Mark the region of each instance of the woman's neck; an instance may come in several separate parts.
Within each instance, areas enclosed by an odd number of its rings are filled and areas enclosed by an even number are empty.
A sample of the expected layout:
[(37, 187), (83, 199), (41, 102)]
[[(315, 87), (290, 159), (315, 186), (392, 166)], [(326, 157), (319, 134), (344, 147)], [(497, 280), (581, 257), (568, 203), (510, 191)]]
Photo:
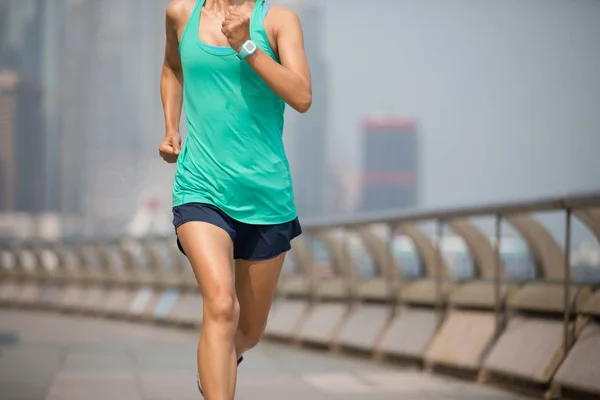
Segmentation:
[(205, 8), (217, 11), (222, 11), (227, 10), (228, 7), (233, 6), (239, 8), (245, 8), (255, 3), (255, 0), (205, 0)]

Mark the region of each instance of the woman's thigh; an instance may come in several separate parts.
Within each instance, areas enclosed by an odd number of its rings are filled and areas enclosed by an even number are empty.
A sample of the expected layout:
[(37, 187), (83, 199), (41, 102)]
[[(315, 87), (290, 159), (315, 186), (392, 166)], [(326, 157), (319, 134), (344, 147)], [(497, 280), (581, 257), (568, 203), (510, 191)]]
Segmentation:
[(235, 269), (235, 280), (236, 291), (240, 307), (239, 328), (242, 332), (258, 338), (264, 330), (272, 303), (278, 281), (286, 254), (283, 253), (276, 257), (268, 260), (255, 261), (241, 260), (236, 260)]
[(177, 230), (179, 240), (192, 266), (197, 281), (205, 302), (226, 298), (235, 299), (233, 267), (233, 245), (230, 235), (221, 228), (206, 222), (189, 222), (180, 226)]

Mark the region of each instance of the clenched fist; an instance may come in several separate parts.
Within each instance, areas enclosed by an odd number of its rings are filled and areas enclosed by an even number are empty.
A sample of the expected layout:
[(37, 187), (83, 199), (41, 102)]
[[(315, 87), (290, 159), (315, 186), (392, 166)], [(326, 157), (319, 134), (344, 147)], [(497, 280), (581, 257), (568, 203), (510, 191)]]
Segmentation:
[(167, 135), (159, 147), (159, 153), (161, 157), (168, 163), (175, 163), (179, 155), (181, 146), (180, 137), (178, 133), (174, 134), (176, 133)]
[(228, 40), (231, 47), (239, 53), (242, 49), (242, 45), (248, 40), (250, 40), (250, 18), (246, 13), (242, 12), (235, 8), (231, 7), (229, 9), (229, 13), (224, 20), (222, 24), (222, 32)]

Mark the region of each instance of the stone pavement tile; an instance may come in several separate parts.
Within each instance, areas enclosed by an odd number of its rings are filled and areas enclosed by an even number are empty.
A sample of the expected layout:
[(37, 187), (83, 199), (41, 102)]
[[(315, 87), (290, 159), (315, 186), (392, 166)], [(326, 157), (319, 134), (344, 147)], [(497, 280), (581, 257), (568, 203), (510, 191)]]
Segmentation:
[(458, 384), (452, 380), (441, 377), (427, 375), (422, 373), (399, 371), (400, 372), (372, 373), (341, 372), (323, 373), (309, 373), (303, 375), (304, 381), (323, 392), (334, 394), (353, 399), (358, 398), (371, 398), (384, 399), (395, 396), (403, 399), (408, 398), (419, 398), (425, 400), (477, 399), (494, 400), (510, 400), (523, 399), (523, 397), (513, 395), (467, 383)]
[(196, 385), (196, 374), (192, 368), (184, 372), (170, 372), (166, 371), (150, 372), (143, 372), (137, 374), (140, 387), (140, 392), (145, 400), (165, 400), (169, 399), (186, 400), (200, 400), (201, 398)]
[(56, 376), (47, 396), (45, 400), (143, 400), (136, 378), (132, 373), (106, 372), (80, 372), (71, 371), (67, 372), (61, 372)]
[(400, 399), (405, 400), (439, 400), (434, 393), (430, 393), (420, 388), (413, 387), (412, 390), (401, 389), (390, 385), (381, 385), (366, 378), (366, 375), (353, 373), (335, 372), (330, 373), (315, 373), (305, 374), (301, 377), (306, 383), (315, 388), (322, 394), (328, 394), (331, 399), (342, 400), (396, 400)]
[(381, 393), (373, 394), (359, 394), (345, 395), (334, 398), (337, 400), (443, 400), (443, 398), (438, 397), (435, 395), (430, 393), (416, 392), (403, 392), (401, 393), (385, 394)]
[(166, 346), (164, 345), (158, 345), (138, 344), (134, 345), (129, 348), (135, 363), (136, 369), (146, 371), (168, 371), (172, 370), (191, 371), (196, 371), (196, 343), (190, 341), (186, 343), (180, 343)]
[(444, 400), (432, 394), (420, 392), (403, 392), (401, 393), (383, 393), (353, 394), (338, 395), (334, 400)]
[[(290, 389), (278, 387), (265, 386), (260, 388), (253, 388), (245, 390), (238, 389), (236, 395), (236, 400), (338, 400), (338, 399), (327, 394), (317, 392), (309, 388), (302, 388), (291, 391)], [(372, 397), (371, 400), (375, 400)]]
[[(151, 324), (133, 322), (119, 321), (106, 321), (114, 325), (115, 333), (114, 337), (122, 341), (132, 344), (145, 343), (157, 345), (177, 345), (183, 342), (188, 342), (193, 343), (197, 342), (198, 337), (198, 333), (193, 330), (181, 329), (174, 326), (162, 326)], [(123, 338), (123, 332), (128, 333)]]
[[(0, 310), (0, 331), (18, 332), (21, 340), (11, 347), (3, 347), (0, 359), (0, 400), (101, 400), (185, 400), (200, 399), (195, 382), (197, 332), (149, 325), (61, 315), (57, 314)], [(475, 384), (398, 368), (361, 359), (268, 343), (263, 343), (247, 354), (239, 372), (237, 399), (246, 400), (438, 400), (513, 400), (524, 398)]]
[(459, 399), (463, 400), (467, 399), (488, 400), (512, 400), (525, 399), (525, 397), (507, 393), (502, 391), (487, 387), (481, 386), (475, 383), (461, 381), (439, 376), (429, 375), (424, 373), (399, 371), (395, 372), (375, 375), (371, 374), (364, 375), (370, 381), (375, 382), (381, 387), (399, 390), (403, 393), (414, 392), (421, 392), (433, 396), (437, 399)]
[(409, 372), (404, 371), (400, 372), (387, 372), (375, 374), (371, 373), (362, 375), (364, 380), (374, 385), (381, 391), (436, 391), (447, 390), (451, 384), (450, 380), (439, 377), (433, 376), (418, 372)]
[(180, 330), (170, 327), (161, 327), (147, 324), (132, 322), (111, 320), (77, 315), (63, 315), (50, 312), (12, 310), (0, 309), (0, 331), (18, 329), (22, 341), (65, 342), (88, 343), (92, 342), (101, 343), (119, 342), (124, 343), (136, 343), (140, 341), (152, 341), (158, 343), (176, 343), (193, 338), (198, 335), (190, 331)]
[(34, 384), (26, 382), (18, 382), (4, 383), (0, 383), (0, 399), (5, 400), (40, 400), (45, 398), (49, 385)]
[[(357, 371), (371, 371), (376, 372), (389, 371), (389, 366), (378, 364), (359, 358), (354, 358), (302, 348), (294, 348), (283, 345), (265, 343), (256, 349), (260, 354), (268, 359), (271, 367), (277, 370), (284, 370), (290, 373), (302, 373), (306, 371), (317, 372), (342, 371), (346, 372)], [(251, 355), (247, 358), (250, 359)]]
[[(245, 374), (241, 373), (238, 378), (236, 400), (278, 400), (282, 399), (289, 400), (304, 400), (308, 399), (315, 400), (335, 400), (335, 397), (309, 386), (299, 378), (283, 374), (274, 374), (270, 373), (262, 374)], [(167, 399), (190, 400), (197, 400), (201, 399), (196, 387), (196, 375), (192, 372), (162, 372), (158, 373), (147, 372), (139, 374), (139, 379), (142, 387), (141, 391), (145, 400), (163, 400)]]
[(37, 345), (24, 348), (20, 346), (12, 348), (3, 348), (0, 358), (0, 399), (4, 400), (19, 399), (43, 399), (52, 382), (54, 374), (59, 370), (61, 363), (61, 353), (60, 348), (46, 345)]
[(490, 388), (474, 385), (464, 385), (460, 386), (456, 384), (449, 384), (448, 387), (449, 390), (441, 392), (436, 392), (440, 400), (521, 400), (530, 399), (532, 398), (509, 393), (508, 393)]
[(309, 400), (337, 400), (331, 394), (323, 392), (314, 387), (310, 386), (299, 377), (290, 375), (286, 373), (247, 373), (241, 372), (238, 376), (238, 380), (236, 394), (236, 400)]
[(482, 385), (471, 382), (456, 379), (446, 378), (439, 376), (432, 376), (436, 379), (443, 379), (445, 380), (448, 391), (443, 394), (445, 399), (489, 400), (521, 400), (532, 399), (529, 397), (512, 393), (494, 387)]
[(332, 373), (316, 373), (306, 374), (303, 376), (303, 380), (312, 386), (318, 388), (320, 391), (330, 393), (350, 394), (371, 393), (378, 388), (369, 382), (364, 380), (353, 374), (338, 372), (334, 372)]
[(22, 341), (64, 342), (73, 339), (80, 341), (99, 341), (110, 340), (113, 330), (110, 325), (102, 324), (102, 321), (78, 316), (70, 316), (66, 317), (50, 313), (32, 311), (22, 312), (15, 310), (3, 310), (0, 320), (0, 329), (12, 327), (18, 327)]
[(65, 371), (108, 371), (115, 372), (119, 371), (132, 372), (134, 369), (134, 362), (132, 358), (132, 355), (125, 352), (118, 352), (113, 350), (101, 353), (94, 352), (68, 351), (65, 357), (64, 368)]

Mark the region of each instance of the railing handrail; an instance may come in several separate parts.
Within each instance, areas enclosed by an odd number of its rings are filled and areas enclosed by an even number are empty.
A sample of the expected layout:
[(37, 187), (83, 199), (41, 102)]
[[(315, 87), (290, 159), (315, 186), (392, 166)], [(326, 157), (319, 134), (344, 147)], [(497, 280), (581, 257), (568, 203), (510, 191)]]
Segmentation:
[(358, 216), (350, 217), (346, 216), (328, 219), (310, 220), (303, 222), (303, 227), (308, 230), (342, 228), (349, 228), (363, 225), (384, 223), (389, 224), (396, 224), (402, 222), (415, 222), (431, 220), (446, 221), (461, 218), (500, 215), (504, 216), (524, 213), (556, 211), (566, 209), (584, 208), (596, 205), (600, 206), (600, 191), (596, 191), (562, 196), (550, 196), (518, 201), (509, 201), (476, 206), (471, 206), (426, 210), (393, 210), (381, 212), (365, 213)]

